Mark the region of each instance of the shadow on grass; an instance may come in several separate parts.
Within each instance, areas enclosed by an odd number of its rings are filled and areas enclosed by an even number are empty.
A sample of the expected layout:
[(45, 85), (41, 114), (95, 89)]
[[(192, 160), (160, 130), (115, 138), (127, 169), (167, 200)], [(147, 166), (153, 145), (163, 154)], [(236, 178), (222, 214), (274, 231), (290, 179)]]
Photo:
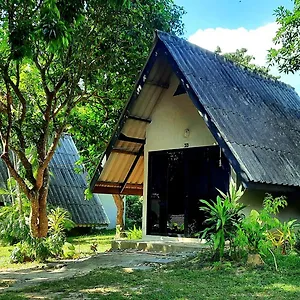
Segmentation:
[[(21, 293), (11, 292), (4, 294), (0, 294), (0, 299), (24, 299), (42, 297), (56, 298), (59, 299), (66, 297), (70, 299), (84, 298), (97, 299), (208, 299), (300, 299), (299, 269), (295, 268), (291, 270), (285, 269), (275, 273), (272, 267), (266, 267), (259, 269), (247, 269), (243, 267), (235, 267), (229, 270), (215, 270), (210, 267), (191, 268), (184, 264), (176, 264), (150, 271), (143, 271), (118, 268), (104, 269), (98, 269), (85, 276), (60, 281), (45, 283), (33, 288), (22, 289)], [(300, 265), (298, 256), (296, 266)]]

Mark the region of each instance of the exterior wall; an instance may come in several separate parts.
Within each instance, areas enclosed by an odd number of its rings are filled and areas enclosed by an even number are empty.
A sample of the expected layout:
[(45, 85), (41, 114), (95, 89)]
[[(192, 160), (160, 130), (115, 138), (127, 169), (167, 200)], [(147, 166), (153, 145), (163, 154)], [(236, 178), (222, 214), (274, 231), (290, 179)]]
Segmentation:
[[(152, 115), (152, 122), (148, 126), (146, 133), (146, 141), (144, 155), (144, 189), (143, 194), (144, 198), (143, 213), (143, 237), (146, 238), (147, 195), (148, 169), (148, 152), (153, 151), (175, 149), (183, 148), (187, 146), (191, 147), (208, 146), (217, 144), (202, 118), (187, 94), (176, 96), (173, 95), (179, 83), (178, 78), (174, 75), (171, 80), (169, 89), (164, 92), (158, 102)], [(177, 238), (159, 237), (159, 239), (177, 240)], [(189, 136), (185, 138), (185, 130), (189, 128)]]
[(107, 216), (110, 222), (106, 228), (109, 229), (115, 229), (116, 227), (116, 223), (117, 209), (113, 198), (112, 195), (106, 194), (99, 194), (97, 198), (97, 202), (98, 200), (102, 205)]
[[(248, 206), (246, 207), (244, 211), (246, 215), (249, 214), (252, 209), (258, 210), (262, 208), (263, 200), (266, 194), (266, 191), (258, 190), (246, 190), (246, 191), (241, 199), (241, 202)], [(296, 200), (292, 198), (287, 194), (286, 196), (287, 196), (288, 205), (285, 209), (281, 210), (278, 216), (282, 221), (287, 221), (291, 219), (296, 219), (300, 220), (300, 203), (299, 199)], [(277, 195), (275, 196), (279, 196), (284, 194), (282, 193), (276, 193)], [(272, 194), (272, 191), (268, 193)]]

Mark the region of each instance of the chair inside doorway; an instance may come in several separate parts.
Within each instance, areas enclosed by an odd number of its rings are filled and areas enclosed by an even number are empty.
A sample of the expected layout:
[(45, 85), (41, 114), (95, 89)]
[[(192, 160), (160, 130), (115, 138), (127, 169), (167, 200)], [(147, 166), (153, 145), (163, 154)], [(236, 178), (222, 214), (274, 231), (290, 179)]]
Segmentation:
[(153, 235), (191, 237), (196, 237), (198, 232), (204, 228), (204, 215), (199, 209), (200, 203), (200, 199), (215, 199), (218, 194), (217, 188), (227, 193), (230, 179), (230, 166), (227, 160), (218, 146), (208, 146), (206, 147), (199, 147), (149, 152), (148, 181), (147, 216), (147, 235)]

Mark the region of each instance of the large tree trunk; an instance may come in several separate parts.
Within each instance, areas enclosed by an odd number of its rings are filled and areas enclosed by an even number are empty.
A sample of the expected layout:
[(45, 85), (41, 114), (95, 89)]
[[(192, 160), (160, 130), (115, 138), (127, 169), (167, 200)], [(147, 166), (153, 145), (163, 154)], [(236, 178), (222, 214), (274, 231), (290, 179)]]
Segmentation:
[(34, 197), (30, 198), (31, 203), (30, 224), (30, 229), (32, 237), (37, 238), (39, 238), (46, 237), (48, 232), (48, 220), (46, 207), (47, 201), (47, 192), (45, 193), (40, 193)]
[[(124, 213), (124, 203), (122, 197), (118, 194), (114, 194), (113, 196), (115, 204), (116, 204), (117, 210), (116, 224), (117, 228), (119, 228), (118, 232), (116, 232), (116, 237), (121, 237), (122, 233), (124, 230), (124, 221), (123, 217)], [(118, 236), (119, 235), (121, 236)]]
[(30, 225), (31, 235), (36, 238), (39, 238), (46, 237), (48, 232), (48, 225), (47, 208), (48, 186), (49, 180), (49, 176), (48, 167), (45, 171), (43, 179), (43, 184), (41, 189), (30, 198), (31, 204)]

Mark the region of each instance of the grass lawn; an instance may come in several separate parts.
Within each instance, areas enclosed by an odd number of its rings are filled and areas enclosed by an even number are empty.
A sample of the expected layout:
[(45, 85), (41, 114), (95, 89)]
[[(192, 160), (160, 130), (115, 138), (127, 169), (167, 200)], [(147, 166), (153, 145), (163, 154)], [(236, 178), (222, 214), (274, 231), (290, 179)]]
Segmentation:
[[(93, 254), (93, 251), (91, 250), (91, 246), (94, 242), (98, 244), (97, 248), (98, 252), (103, 252), (109, 249), (111, 245), (111, 241), (114, 237), (115, 233), (115, 230), (104, 230), (97, 234), (89, 235), (85, 235), (73, 237), (68, 237), (67, 241), (75, 245), (76, 253), (77, 257), (81, 257)], [(20, 264), (14, 264), (10, 262), (10, 255), (11, 251), (15, 246), (0, 246), (0, 270), (11, 269), (23, 269), (30, 268), (38, 266), (43, 264), (36, 262), (28, 262)]]
[(11, 250), (15, 247), (13, 246), (0, 246), (0, 270), (11, 269), (15, 269), (13, 270), (20, 269), (31, 268), (40, 265), (40, 263), (36, 262), (29, 262), (21, 264), (15, 264), (10, 262), (10, 256)]
[(75, 246), (76, 252), (77, 253), (81, 255), (79, 256), (84, 256), (93, 254), (93, 251), (91, 249), (91, 245), (96, 242), (98, 252), (104, 252), (110, 249), (111, 245), (111, 240), (114, 238), (115, 234), (115, 229), (112, 230), (105, 230), (96, 234), (91, 234), (79, 236), (71, 237), (67, 237), (67, 241), (71, 243)]
[(272, 265), (265, 266), (258, 269), (251, 269), (240, 266), (228, 266), (224, 268), (213, 268), (209, 265), (199, 262), (192, 262), (179, 263), (150, 271), (139, 271), (127, 272), (121, 268), (99, 269), (85, 276), (61, 281), (45, 283), (34, 288), (28, 288), (19, 293), (13, 292), (0, 295), (0, 299), (23, 299), (43, 297), (45, 298), (66, 299), (180, 299), (273, 299), (300, 299), (300, 260), (299, 256), (282, 257), (278, 262), (280, 268), (277, 273)]

